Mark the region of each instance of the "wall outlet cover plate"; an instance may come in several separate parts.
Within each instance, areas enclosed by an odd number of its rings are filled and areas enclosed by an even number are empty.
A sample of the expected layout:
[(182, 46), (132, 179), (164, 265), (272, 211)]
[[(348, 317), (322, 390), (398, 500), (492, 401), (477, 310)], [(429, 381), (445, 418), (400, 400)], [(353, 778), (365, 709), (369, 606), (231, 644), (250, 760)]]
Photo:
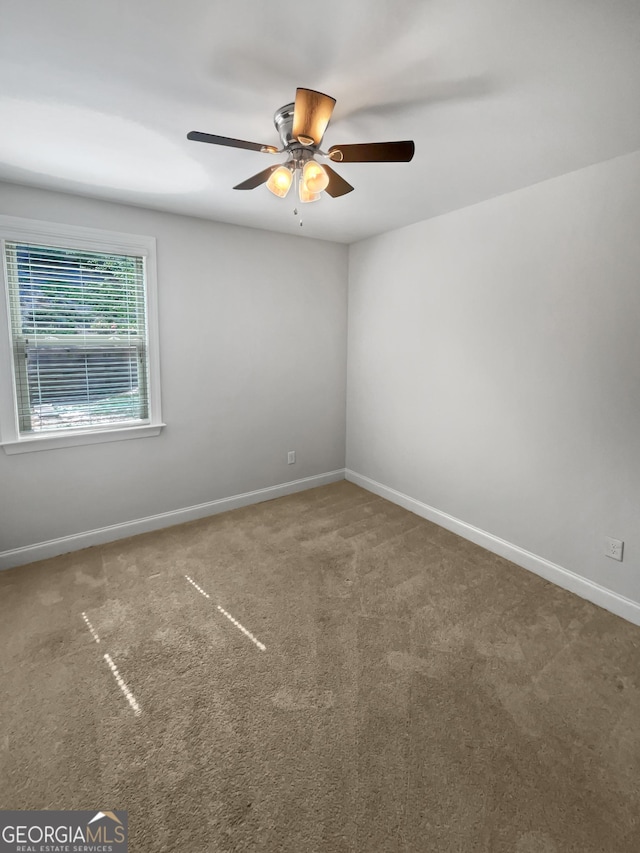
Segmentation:
[(624, 542), (610, 537), (605, 537), (605, 555), (615, 560), (622, 561), (623, 555)]

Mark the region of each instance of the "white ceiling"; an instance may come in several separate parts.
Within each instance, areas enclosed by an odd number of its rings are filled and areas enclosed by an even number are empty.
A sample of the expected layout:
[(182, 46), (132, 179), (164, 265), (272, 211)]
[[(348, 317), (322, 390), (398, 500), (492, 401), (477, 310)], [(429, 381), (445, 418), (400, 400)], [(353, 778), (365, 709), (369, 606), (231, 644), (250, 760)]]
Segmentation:
[[(640, 147), (640, 0), (325, 0), (321, 3), (249, 0), (0, 0), (0, 179), (277, 231), (349, 242), (490, 198)], [(357, 190), (346, 196), (300, 207), (305, 225), (300, 229), (291, 199), (279, 200), (263, 187), (249, 192), (233, 191), (233, 185), (277, 161), (269, 155), (186, 141), (186, 132), (197, 130), (269, 144), (279, 143), (272, 119), (275, 109), (294, 99), (296, 86), (318, 89), (338, 99), (324, 145), (414, 138), (417, 152), (412, 163), (334, 165)]]

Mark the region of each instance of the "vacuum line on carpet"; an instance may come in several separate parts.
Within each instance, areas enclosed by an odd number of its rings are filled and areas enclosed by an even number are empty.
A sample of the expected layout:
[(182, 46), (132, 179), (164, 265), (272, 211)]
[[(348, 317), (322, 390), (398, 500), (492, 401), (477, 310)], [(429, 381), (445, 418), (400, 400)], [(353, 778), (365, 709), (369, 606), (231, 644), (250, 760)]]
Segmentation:
[(143, 712), (132, 693), (122, 678), (115, 664), (109, 655), (105, 653), (104, 658), (107, 662), (118, 684), (128, 701), (136, 716), (138, 716)]
[(89, 629), (96, 643), (98, 644), (100, 643), (100, 639), (98, 634), (93, 627), (91, 623), (87, 617), (85, 612), (82, 612), (82, 617)]
[(198, 592), (208, 599), (211, 597), (194, 581), (187, 575), (185, 575), (185, 577), (189, 583), (191, 583)]

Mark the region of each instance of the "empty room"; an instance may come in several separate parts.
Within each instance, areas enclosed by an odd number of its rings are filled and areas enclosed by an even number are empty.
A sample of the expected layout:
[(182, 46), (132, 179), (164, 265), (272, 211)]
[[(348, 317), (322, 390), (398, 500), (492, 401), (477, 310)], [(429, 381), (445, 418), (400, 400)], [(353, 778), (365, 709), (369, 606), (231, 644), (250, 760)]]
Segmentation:
[(636, 0), (440, 2), (369, 0), (306, 2), (0, 0), (0, 851), (43, 853), (234, 853), (639, 853), (640, 835), (640, 5)]

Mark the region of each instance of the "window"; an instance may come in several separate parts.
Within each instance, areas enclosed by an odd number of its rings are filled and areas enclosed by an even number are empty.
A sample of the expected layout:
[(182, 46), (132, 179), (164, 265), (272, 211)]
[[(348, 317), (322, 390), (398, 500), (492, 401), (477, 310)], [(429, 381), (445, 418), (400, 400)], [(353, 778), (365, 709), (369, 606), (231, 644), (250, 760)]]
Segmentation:
[(6, 303), (7, 357), (2, 360), (3, 398), (0, 402), (3, 447), (8, 453), (158, 434), (162, 426), (160, 418), (155, 293), (155, 243), (154, 239), (0, 217), (0, 231)]

